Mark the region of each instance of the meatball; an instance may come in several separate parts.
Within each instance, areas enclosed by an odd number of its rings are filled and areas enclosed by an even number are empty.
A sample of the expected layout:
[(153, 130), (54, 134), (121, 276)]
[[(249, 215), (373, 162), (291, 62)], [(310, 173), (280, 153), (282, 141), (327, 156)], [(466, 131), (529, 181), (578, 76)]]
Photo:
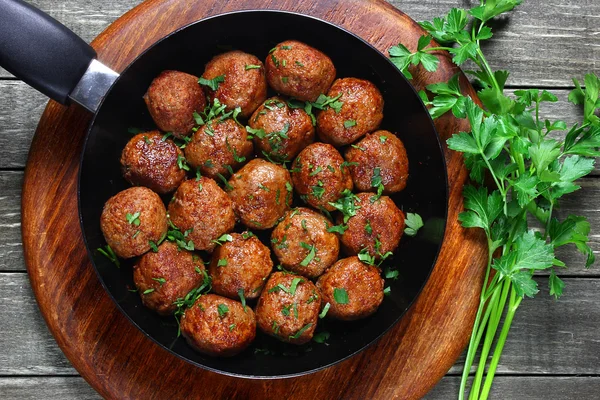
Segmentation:
[(388, 194), (398, 192), (405, 188), (408, 177), (408, 161), (406, 151), (402, 142), (397, 136), (388, 131), (381, 130), (368, 135), (355, 146), (348, 149), (345, 154), (346, 161), (350, 164), (349, 168), (355, 188), (360, 191), (376, 191), (379, 181), (383, 186), (383, 193)]
[(186, 339), (189, 345), (200, 352), (208, 355), (225, 357), (235, 355), (242, 351), (254, 340), (256, 333), (256, 322), (254, 314), (251, 308), (242, 306), (239, 302), (213, 294), (207, 294), (200, 297), (193, 306), (186, 310), (180, 322), (181, 333)]
[(204, 280), (204, 264), (199, 257), (187, 251), (179, 249), (177, 245), (171, 242), (163, 242), (158, 248), (157, 252), (146, 252), (133, 267), (133, 278), (144, 305), (162, 315), (170, 315), (177, 309), (176, 300), (182, 299), (191, 291), (201, 286)]
[(317, 323), (321, 301), (319, 292), (315, 285), (307, 279), (296, 275), (282, 272), (276, 272), (271, 275), (259, 299), (256, 309), (257, 324), (262, 331), (283, 341), (295, 344), (303, 344), (311, 340)]
[(211, 103), (216, 98), (230, 110), (240, 107), (240, 116), (247, 117), (266, 99), (267, 87), (263, 63), (256, 56), (240, 51), (231, 51), (216, 56), (207, 63), (202, 78), (218, 83), (216, 91), (206, 85)]
[(294, 161), (292, 167), (292, 179), (296, 190), (300, 195), (302, 199), (315, 208), (321, 208), (332, 212), (336, 208), (328, 203), (337, 201), (346, 189), (352, 190), (353, 186), (351, 177), (347, 169), (343, 164), (344, 160), (340, 154), (333, 146), (323, 143), (313, 143), (300, 152), (298, 156)]
[(233, 203), (233, 207), (236, 214), (243, 224), (249, 227), (257, 229), (268, 229), (274, 226), (290, 207), (293, 195), (290, 174), (285, 168), (261, 159), (253, 159), (230, 178), (228, 185), (230, 189), (228, 193)]
[(247, 132), (245, 128), (237, 123), (232, 119), (227, 119), (223, 121), (213, 120), (202, 126), (194, 133), (191, 140), (185, 147), (185, 154), (187, 161), (191, 166), (199, 169), (202, 174), (214, 179), (220, 174), (224, 176), (229, 176), (229, 168), (237, 169), (246, 159), (251, 157), (253, 153), (253, 146), (251, 141), (247, 140)]
[(374, 313), (382, 302), (384, 295), (384, 281), (381, 277), (379, 271), (376, 267), (362, 263), (357, 256), (342, 259), (337, 262), (323, 275), (319, 279), (316, 284), (322, 295), (322, 304), (331, 304), (326, 316), (337, 319), (349, 321), (364, 318)]
[(319, 276), (337, 260), (339, 252), (339, 242), (336, 234), (326, 231), (332, 224), (326, 217), (307, 208), (298, 208), (289, 212), (273, 231), (271, 237), (274, 252), (284, 268), (309, 278), (315, 278)]
[(206, 99), (202, 88), (199, 86), (197, 77), (183, 72), (166, 70), (153, 80), (144, 97), (147, 106), (151, 116), (160, 130), (173, 133), (176, 137), (180, 138), (189, 135), (195, 124), (193, 113), (203, 111), (206, 106)]
[[(347, 222), (347, 229), (340, 237), (342, 248), (347, 255), (357, 255), (362, 249), (366, 249), (370, 255), (379, 259), (388, 252), (392, 252), (397, 248), (405, 227), (405, 216), (388, 196), (378, 197), (371, 193), (358, 193), (357, 198), (357, 204), (356, 215), (350, 217)], [(343, 222), (343, 216), (339, 215), (337, 221), (339, 225)]]
[(117, 193), (106, 202), (103, 209), (100, 222), (102, 232), (106, 241), (118, 257), (129, 258), (141, 255), (150, 250), (150, 241), (157, 242), (167, 233), (167, 219), (165, 206), (158, 195), (148, 188), (142, 187), (133, 187)]
[(290, 96), (303, 101), (315, 101), (321, 94), (326, 93), (335, 78), (336, 70), (330, 58), (320, 51), (301, 42), (291, 40), (280, 43), (272, 49), (265, 62), (266, 74), (269, 85), (279, 93)]
[(254, 141), (258, 151), (259, 151), (275, 161), (280, 162), (292, 160), (300, 151), (314, 140), (314, 127), (310, 116), (301, 108), (290, 107), (283, 98), (273, 97), (264, 102), (254, 113), (249, 120), (249, 126), (254, 129), (260, 131), (254, 134)]
[(212, 251), (216, 244), (215, 242), (220, 236), (233, 230), (235, 223), (235, 216), (231, 201), (225, 192), (211, 178), (201, 177), (197, 179), (193, 179), (183, 182), (175, 193), (168, 207), (170, 220), (181, 232), (186, 234), (186, 240), (192, 240), (195, 250), (203, 250)]
[(375, 130), (379, 127), (383, 118), (384, 101), (380, 92), (374, 84), (368, 81), (355, 78), (343, 78), (335, 81), (327, 94), (331, 99), (340, 96), (338, 100), (344, 104), (337, 110), (329, 106), (317, 115), (317, 132), (320, 139), (325, 142), (338, 146), (348, 145), (366, 134)]
[(235, 233), (231, 234), (231, 241), (226, 241), (214, 250), (209, 268), (210, 275), (212, 279), (212, 287), (214, 292), (221, 295), (236, 299), (240, 297), (240, 292), (247, 299), (253, 299), (259, 296), (260, 292), (273, 268), (273, 263), (270, 256), (270, 250), (255, 236), (250, 232), (245, 232), (241, 234)]
[(162, 140), (163, 135), (157, 131), (139, 133), (129, 141), (122, 152), (120, 161), (124, 178), (133, 185), (147, 187), (160, 194), (165, 194), (175, 190), (185, 178), (185, 171), (178, 166), (178, 160), (184, 155), (171, 139)]

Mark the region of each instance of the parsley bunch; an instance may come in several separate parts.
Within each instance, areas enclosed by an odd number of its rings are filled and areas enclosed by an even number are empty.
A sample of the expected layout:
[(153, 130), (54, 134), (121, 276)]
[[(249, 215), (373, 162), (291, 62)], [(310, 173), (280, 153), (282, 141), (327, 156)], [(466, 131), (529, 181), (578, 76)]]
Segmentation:
[[(517, 90), (512, 97), (503, 92), (509, 75), (508, 71), (492, 71), (479, 43), (493, 36), (488, 21), (520, 4), (522, 0), (482, 0), (479, 6), (471, 9), (452, 9), (446, 16), (421, 23), (427, 34), (420, 37), (414, 53), (401, 44), (389, 49), (390, 59), (411, 80), (410, 69), (420, 64), (428, 71), (436, 71), (439, 61), (435, 52), (445, 50), (451, 53), (453, 62), (459, 66), (469, 61), (477, 67), (474, 71), (464, 71), (474, 78), (482, 105), (461, 93), (458, 74), (449, 81), (429, 85), (419, 94), (435, 119), (450, 111), (458, 118), (468, 118), (472, 131), (455, 134), (447, 142), (449, 148), (462, 153), (473, 184), (464, 188), (464, 211), (458, 217), (464, 227), (480, 228), (485, 232), (488, 246), (488, 259), (483, 287), (467, 354), (458, 398), (465, 399), (468, 376), (478, 351), (480, 356), (468, 399), (487, 399), (503, 348), (516, 311), (525, 297), (533, 297), (539, 290), (533, 276), (536, 271), (549, 270), (549, 293), (557, 298), (563, 293), (564, 283), (555, 272), (557, 268), (565, 268), (566, 264), (555, 257), (555, 249), (571, 243), (587, 257), (586, 268), (595, 261), (589, 243), (590, 223), (583, 217), (571, 215), (561, 221), (553, 213), (561, 197), (581, 188), (574, 182), (594, 170), (595, 157), (600, 156), (600, 121), (598, 117), (600, 81), (594, 74), (585, 75), (585, 89), (574, 79), (575, 88), (568, 97), (570, 101), (584, 107), (584, 121), (567, 129), (565, 121), (540, 120), (540, 109), (546, 102), (557, 102), (557, 97), (545, 90)], [(564, 140), (557, 140), (548, 135), (554, 131), (567, 131)], [(537, 220), (536, 229), (529, 228), (529, 220)]]

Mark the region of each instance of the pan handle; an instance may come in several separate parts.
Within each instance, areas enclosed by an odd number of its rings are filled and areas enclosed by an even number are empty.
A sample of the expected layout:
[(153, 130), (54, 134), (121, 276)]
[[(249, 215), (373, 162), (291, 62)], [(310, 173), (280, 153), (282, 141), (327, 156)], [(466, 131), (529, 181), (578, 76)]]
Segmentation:
[[(0, 0), (0, 65), (20, 79), (51, 98), (63, 104), (69, 104), (71, 99), (81, 104), (89, 110), (94, 111), (118, 75), (107, 67), (95, 60), (96, 54), (95, 50), (65, 26), (36, 8), (20, 0)], [(96, 88), (89, 86), (95, 82), (100, 83)]]

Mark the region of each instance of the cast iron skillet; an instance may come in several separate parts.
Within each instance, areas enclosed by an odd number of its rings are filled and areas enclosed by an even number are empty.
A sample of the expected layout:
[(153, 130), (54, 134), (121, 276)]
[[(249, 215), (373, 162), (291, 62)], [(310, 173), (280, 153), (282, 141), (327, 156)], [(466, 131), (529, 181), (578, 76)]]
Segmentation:
[[(56, 100), (66, 104), (72, 99), (95, 113), (82, 154), (79, 181), (79, 213), (84, 240), (101, 282), (121, 310), (143, 333), (168, 350), (187, 361), (210, 370), (231, 375), (256, 378), (288, 377), (313, 372), (331, 365), (355, 354), (374, 342), (399, 320), (422, 289), (435, 263), (442, 242), (447, 210), (447, 182), (445, 165), (438, 137), (427, 111), (412, 87), (387, 58), (360, 38), (334, 25), (308, 16), (278, 11), (245, 11), (216, 16), (199, 21), (177, 31), (159, 41), (135, 60), (120, 76), (93, 60), (95, 52), (73, 33), (43, 13), (17, 0), (0, 0), (0, 64), (25, 81)], [(182, 338), (176, 338), (177, 328), (173, 318), (162, 318), (142, 306), (138, 293), (132, 293), (132, 260), (123, 262), (119, 269), (94, 250), (105, 244), (99, 225), (101, 210), (106, 199), (129, 186), (121, 176), (119, 160), (121, 151), (131, 136), (127, 128), (155, 129), (142, 98), (152, 79), (165, 69), (174, 69), (201, 76), (205, 63), (213, 56), (232, 48), (243, 50), (264, 59), (274, 45), (286, 39), (297, 39), (322, 50), (332, 58), (340, 77), (356, 77), (370, 80), (382, 91), (385, 101), (383, 128), (397, 133), (406, 146), (410, 163), (410, 176), (407, 189), (392, 198), (406, 212), (417, 212), (424, 218), (425, 226), (414, 239), (404, 236), (398, 249), (382, 268), (395, 267), (401, 273), (397, 280), (385, 279), (391, 291), (377, 312), (369, 318), (351, 323), (320, 320), (317, 331), (330, 331), (328, 345), (315, 343), (299, 346), (285, 345), (259, 333), (250, 348), (233, 358), (216, 358), (205, 356), (191, 349)], [(268, 242), (267, 233), (260, 238)]]

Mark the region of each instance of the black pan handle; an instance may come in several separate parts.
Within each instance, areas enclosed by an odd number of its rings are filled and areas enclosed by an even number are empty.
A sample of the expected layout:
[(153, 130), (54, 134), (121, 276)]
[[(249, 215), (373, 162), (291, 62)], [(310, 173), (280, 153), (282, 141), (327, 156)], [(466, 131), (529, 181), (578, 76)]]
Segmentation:
[(63, 104), (69, 104), (69, 95), (77, 85), (93, 60), (96, 56), (95, 50), (70, 30), (51, 17), (32, 6), (20, 0), (0, 0), (0, 65), (20, 79), (55, 100)]

